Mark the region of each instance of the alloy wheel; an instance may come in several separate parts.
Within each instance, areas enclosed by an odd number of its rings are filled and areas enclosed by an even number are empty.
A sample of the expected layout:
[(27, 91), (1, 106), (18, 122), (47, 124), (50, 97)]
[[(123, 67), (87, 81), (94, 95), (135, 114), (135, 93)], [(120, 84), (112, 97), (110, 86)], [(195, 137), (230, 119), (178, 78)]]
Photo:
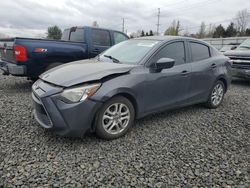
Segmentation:
[(220, 83), (218, 83), (214, 88), (212, 92), (211, 99), (211, 101), (214, 106), (218, 106), (221, 102), (223, 98), (224, 94), (224, 88), (222, 84)]
[(130, 112), (130, 111), (127, 105), (122, 103), (113, 103), (115, 104), (111, 104), (105, 111), (102, 118), (102, 125), (104, 129), (107, 133), (115, 135), (120, 133), (125, 130), (129, 123), (131, 117)]

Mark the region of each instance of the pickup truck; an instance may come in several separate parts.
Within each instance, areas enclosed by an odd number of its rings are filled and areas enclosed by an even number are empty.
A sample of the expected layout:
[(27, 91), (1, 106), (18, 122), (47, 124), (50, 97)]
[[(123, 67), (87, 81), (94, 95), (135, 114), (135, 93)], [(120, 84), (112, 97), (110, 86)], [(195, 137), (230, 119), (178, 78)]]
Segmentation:
[(231, 59), (230, 60), (230, 61), (232, 65), (232, 75), (235, 77), (250, 79), (250, 39), (247, 39), (234, 50), (227, 51), (223, 54)]
[(100, 28), (84, 26), (85, 27), (74, 27), (64, 30), (61, 40), (34, 39), (30, 38), (14, 38), (0, 39), (0, 68), (3, 72), (3, 74), (8, 75), (10, 74), (16, 76), (25, 76), (29, 79), (33, 80), (37, 79), (40, 74), (46, 71), (59, 65), (74, 61), (93, 58), (113, 45), (128, 39), (127, 35), (123, 33), (118, 31)]

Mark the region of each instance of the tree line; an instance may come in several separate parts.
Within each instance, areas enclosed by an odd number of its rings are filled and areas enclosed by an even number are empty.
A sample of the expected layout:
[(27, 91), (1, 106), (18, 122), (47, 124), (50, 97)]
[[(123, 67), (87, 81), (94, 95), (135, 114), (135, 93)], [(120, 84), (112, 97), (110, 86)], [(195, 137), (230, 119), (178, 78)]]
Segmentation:
[(217, 25), (213, 24), (206, 25), (205, 22), (202, 22), (197, 33), (189, 33), (188, 28), (181, 34), (183, 30), (181, 27), (179, 19), (178, 21), (174, 20), (164, 33), (164, 35), (181, 35), (188, 36), (196, 38), (216, 38), (227, 37), (246, 36), (250, 36), (250, 30), (249, 26), (250, 14), (246, 9), (239, 11), (234, 19), (232, 19), (232, 20), (227, 27), (225, 27), (221, 24)]
[(146, 36), (153, 36), (154, 35), (152, 30), (150, 30), (150, 31), (145, 33), (143, 29), (141, 32), (141, 36), (140, 34), (141, 37)]

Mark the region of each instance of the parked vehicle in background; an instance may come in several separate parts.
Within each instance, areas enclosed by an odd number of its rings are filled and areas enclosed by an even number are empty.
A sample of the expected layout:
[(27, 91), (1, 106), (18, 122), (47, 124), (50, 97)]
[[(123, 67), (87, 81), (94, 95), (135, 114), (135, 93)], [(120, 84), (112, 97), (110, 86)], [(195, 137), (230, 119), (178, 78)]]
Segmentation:
[(106, 139), (115, 139), (125, 134), (132, 125), (135, 118), (140, 118), (149, 114), (171, 109), (199, 103), (204, 103), (210, 108), (217, 108), (222, 102), (225, 93), (230, 85), (231, 79), (230, 70), (231, 66), (226, 57), (208, 44), (196, 39), (170, 36), (160, 37), (155, 36), (136, 39), (125, 41), (112, 47), (94, 59), (74, 62), (63, 66), (58, 67), (41, 75), (39, 80), (32, 85), (32, 95), (34, 103), (34, 116), (38, 123), (45, 128), (50, 129), (63, 136), (81, 136), (88, 131), (96, 132), (99, 137)]
[(226, 52), (227, 51), (236, 49), (240, 44), (238, 43), (231, 43), (228, 45), (223, 46), (220, 50), (220, 52)]
[(246, 39), (250, 39), (250, 37), (229, 37), (225, 38), (207, 38), (201, 39), (204, 41), (208, 43), (214, 47), (219, 50), (223, 47), (229, 45), (233, 43), (234, 44), (240, 44), (246, 40)]
[(107, 49), (111, 46), (120, 42), (128, 39), (127, 35), (123, 33), (118, 31), (100, 28), (92, 27), (73, 27), (69, 29), (64, 30), (63, 35), (61, 40), (34, 39), (28, 38), (16, 38), (0, 39), (0, 55), (1, 53), (0, 68), (3, 70), (5, 75), (10, 74), (16, 76), (25, 76), (32, 79), (36, 79), (40, 74), (54, 67), (73, 61), (92, 58)]
[(223, 54), (228, 57), (229, 57), (232, 64), (232, 72), (234, 77), (238, 77), (248, 79), (250, 79), (250, 39), (248, 39), (246, 40), (234, 50), (228, 51)]

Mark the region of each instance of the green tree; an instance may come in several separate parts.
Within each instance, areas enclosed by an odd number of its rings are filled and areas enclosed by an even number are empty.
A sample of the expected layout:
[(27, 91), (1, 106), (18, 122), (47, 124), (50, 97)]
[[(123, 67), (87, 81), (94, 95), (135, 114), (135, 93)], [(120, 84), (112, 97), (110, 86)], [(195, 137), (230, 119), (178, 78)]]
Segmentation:
[(47, 32), (47, 38), (50, 39), (57, 39), (55, 40), (61, 39), (62, 35), (62, 31), (61, 30), (58, 26), (54, 25), (56, 26), (48, 27)]
[(247, 27), (249, 23), (249, 13), (247, 9), (246, 9), (239, 11), (236, 16), (235, 21), (236, 28), (239, 35), (241, 36), (245, 36)]
[(212, 38), (216, 27), (215, 25), (210, 23), (207, 29), (206, 30), (206, 37), (211, 38)]
[(205, 22), (202, 22), (199, 30), (198, 37), (201, 38), (205, 38), (206, 32), (206, 27)]
[(250, 36), (250, 28), (247, 28), (246, 31), (246, 36)]
[(154, 35), (152, 30), (150, 30), (149, 35), (149, 36), (153, 36)]
[(234, 25), (235, 24), (231, 22), (228, 26), (225, 32), (225, 37), (235, 37), (237, 35), (237, 31)]
[(180, 31), (180, 23), (179, 19), (176, 23), (175, 19), (170, 26), (164, 33), (164, 35), (171, 35), (178, 36)]
[(148, 32), (146, 32), (146, 36), (149, 36)]
[(225, 31), (224, 27), (220, 24), (220, 25), (216, 27), (213, 35), (213, 38), (220, 38), (225, 36)]
[(141, 37), (145, 36), (145, 34), (143, 30), (141, 32)]

